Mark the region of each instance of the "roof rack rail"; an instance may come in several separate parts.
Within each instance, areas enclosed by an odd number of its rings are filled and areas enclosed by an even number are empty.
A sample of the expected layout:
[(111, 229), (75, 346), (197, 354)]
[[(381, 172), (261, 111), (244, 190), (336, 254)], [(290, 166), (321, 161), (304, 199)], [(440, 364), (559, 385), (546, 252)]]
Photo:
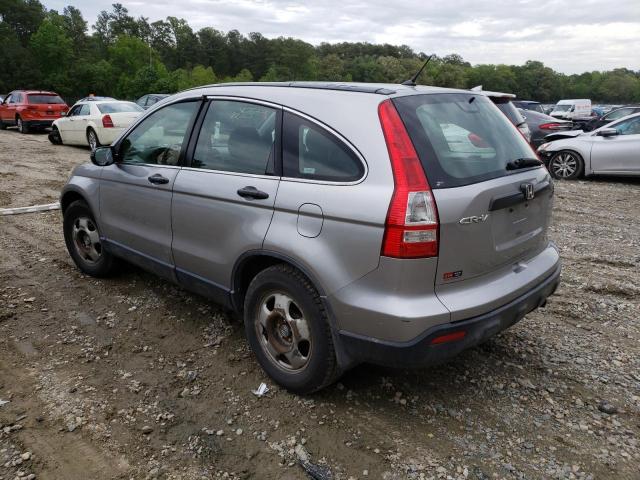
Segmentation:
[(293, 81), (289, 82), (235, 82), (220, 84), (203, 85), (198, 87), (194, 87), (187, 90), (194, 90), (204, 88), (240, 86), (280, 87), (317, 89), (326, 90), (347, 91), (385, 95), (391, 95), (397, 92), (394, 90), (376, 85), (357, 84), (324, 82), (314, 82)]

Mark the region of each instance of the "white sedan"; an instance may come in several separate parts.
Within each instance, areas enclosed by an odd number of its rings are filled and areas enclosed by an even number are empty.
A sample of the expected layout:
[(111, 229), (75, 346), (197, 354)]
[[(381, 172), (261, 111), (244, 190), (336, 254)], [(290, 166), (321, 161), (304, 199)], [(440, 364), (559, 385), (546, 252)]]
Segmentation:
[(102, 145), (110, 145), (127, 128), (131, 125), (144, 110), (133, 102), (113, 100), (97, 100), (90, 97), (74, 104), (66, 116), (53, 122), (52, 131), (49, 135), (49, 139), (53, 144), (87, 145), (93, 150)]

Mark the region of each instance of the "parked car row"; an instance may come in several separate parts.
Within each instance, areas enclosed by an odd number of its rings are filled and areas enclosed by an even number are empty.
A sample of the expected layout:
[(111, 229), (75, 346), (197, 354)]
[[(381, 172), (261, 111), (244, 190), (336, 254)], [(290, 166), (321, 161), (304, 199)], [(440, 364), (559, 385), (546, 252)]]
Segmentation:
[(146, 109), (169, 96), (165, 94), (146, 94), (135, 102), (123, 101), (110, 97), (92, 95), (79, 100), (70, 108), (56, 92), (29, 90), (15, 90), (6, 95), (0, 95), (0, 129), (15, 126), (23, 134), (33, 130), (43, 130), (50, 127), (49, 140), (55, 144), (87, 145), (93, 150), (102, 145), (109, 145)]

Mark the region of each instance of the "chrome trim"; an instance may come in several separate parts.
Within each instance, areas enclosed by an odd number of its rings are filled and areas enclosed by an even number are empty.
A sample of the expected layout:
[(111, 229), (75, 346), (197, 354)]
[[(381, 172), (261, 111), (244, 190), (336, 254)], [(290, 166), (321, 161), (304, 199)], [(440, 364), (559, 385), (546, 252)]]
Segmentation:
[(280, 181), (281, 177), (274, 175), (268, 175), (252, 174), (240, 172), (226, 171), (209, 169), (205, 168), (189, 167), (181, 167), (182, 170), (207, 173), (228, 175), (254, 178), (275, 180)]

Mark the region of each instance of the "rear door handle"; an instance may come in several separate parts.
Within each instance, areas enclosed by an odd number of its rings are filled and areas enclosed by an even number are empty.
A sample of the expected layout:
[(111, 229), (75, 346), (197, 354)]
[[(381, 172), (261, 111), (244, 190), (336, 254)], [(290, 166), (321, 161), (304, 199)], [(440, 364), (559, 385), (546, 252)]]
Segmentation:
[(260, 199), (260, 200), (269, 198), (269, 194), (265, 192), (259, 190), (252, 186), (247, 186), (237, 190), (237, 194), (243, 198), (247, 198)]
[(148, 181), (153, 184), (165, 184), (169, 183), (169, 179), (159, 174), (155, 174), (153, 175), (148, 177)]

